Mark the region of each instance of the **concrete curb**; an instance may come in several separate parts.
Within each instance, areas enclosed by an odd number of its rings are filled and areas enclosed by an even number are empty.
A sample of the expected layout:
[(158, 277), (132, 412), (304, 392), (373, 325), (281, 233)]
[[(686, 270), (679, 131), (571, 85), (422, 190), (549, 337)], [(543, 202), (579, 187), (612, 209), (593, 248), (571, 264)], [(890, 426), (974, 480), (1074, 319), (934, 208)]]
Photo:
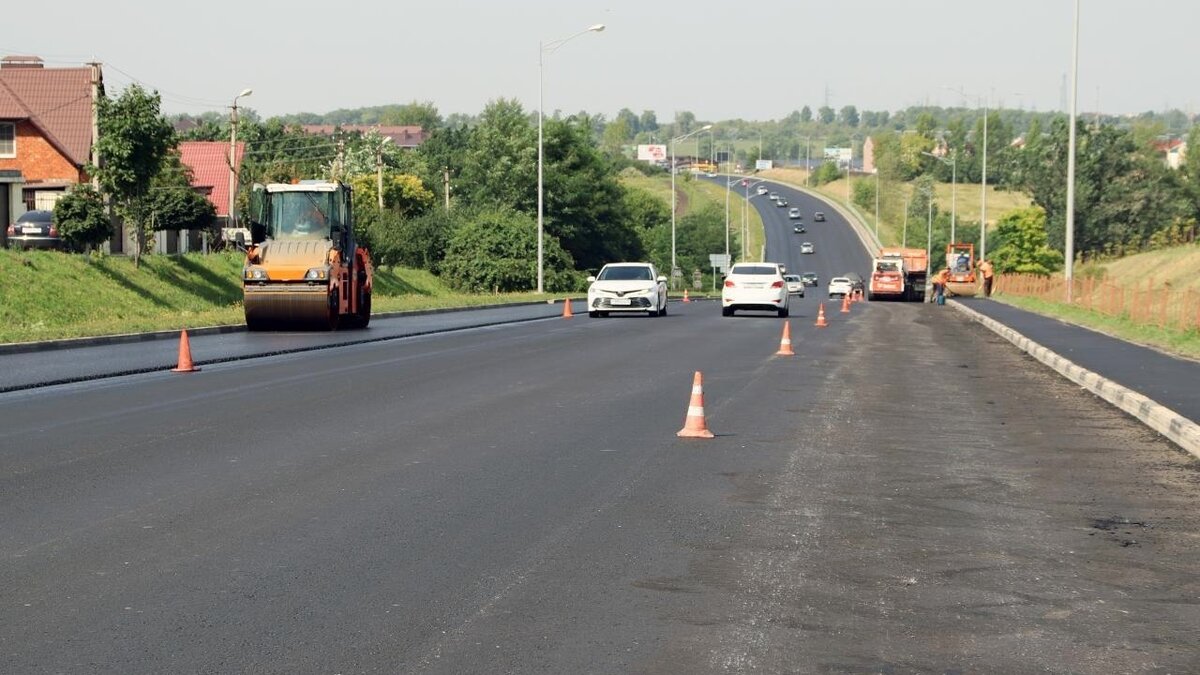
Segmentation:
[[(145, 342), (166, 339), (177, 339), (182, 329), (173, 329), (160, 331), (31, 342), (0, 344), (0, 355), (51, 351), (84, 347)], [(562, 303), (561, 298), (550, 301), (533, 301), (432, 309), (373, 313), (372, 319), (383, 319), (407, 316), (427, 315), (507, 307), (514, 307)], [(187, 328), (189, 336), (200, 336), (243, 332), (247, 330), (244, 324)]]
[(947, 303), (971, 319), (980, 323), (1068, 379), (1132, 416), (1178, 445), (1195, 457), (1200, 458), (1200, 425), (1147, 397), (1080, 366), (1035, 342), (1009, 327), (954, 300), (948, 300)]

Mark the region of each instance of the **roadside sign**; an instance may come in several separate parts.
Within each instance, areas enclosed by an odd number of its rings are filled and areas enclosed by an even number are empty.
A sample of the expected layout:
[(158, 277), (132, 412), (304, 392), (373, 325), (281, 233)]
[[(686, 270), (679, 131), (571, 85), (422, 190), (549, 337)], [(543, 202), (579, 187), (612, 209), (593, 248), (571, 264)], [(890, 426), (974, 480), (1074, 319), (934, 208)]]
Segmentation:
[(731, 256), (728, 254), (709, 254), (710, 262), (710, 267), (721, 268), (726, 268), (730, 266), (730, 260)]

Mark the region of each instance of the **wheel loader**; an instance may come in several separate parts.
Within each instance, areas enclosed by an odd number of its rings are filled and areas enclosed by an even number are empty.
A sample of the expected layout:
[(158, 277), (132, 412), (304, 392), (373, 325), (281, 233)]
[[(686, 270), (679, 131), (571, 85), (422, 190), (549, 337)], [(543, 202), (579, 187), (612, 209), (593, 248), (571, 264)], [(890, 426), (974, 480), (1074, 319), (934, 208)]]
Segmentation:
[(251, 243), (246, 247), (243, 234), (238, 236), (247, 254), (242, 272), (246, 326), (251, 330), (366, 328), (370, 320), (373, 272), (369, 252), (355, 242), (352, 218), (351, 187), (337, 182), (303, 181), (296, 184), (254, 184), (250, 201), (250, 223)]

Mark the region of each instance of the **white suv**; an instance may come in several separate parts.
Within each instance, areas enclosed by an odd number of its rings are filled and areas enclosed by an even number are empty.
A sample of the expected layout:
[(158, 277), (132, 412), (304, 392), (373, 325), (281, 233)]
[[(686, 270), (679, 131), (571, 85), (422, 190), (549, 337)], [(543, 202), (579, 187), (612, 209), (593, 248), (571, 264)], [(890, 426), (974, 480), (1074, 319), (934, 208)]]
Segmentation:
[(779, 264), (768, 262), (760, 263), (738, 263), (733, 265), (725, 279), (722, 291), (722, 315), (728, 317), (734, 315), (735, 310), (741, 309), (745, 310), (776, 311), (779, 317), (787, 317), (789, 312), (788, 302), (789, 295), (784, 276), (784, 268)]

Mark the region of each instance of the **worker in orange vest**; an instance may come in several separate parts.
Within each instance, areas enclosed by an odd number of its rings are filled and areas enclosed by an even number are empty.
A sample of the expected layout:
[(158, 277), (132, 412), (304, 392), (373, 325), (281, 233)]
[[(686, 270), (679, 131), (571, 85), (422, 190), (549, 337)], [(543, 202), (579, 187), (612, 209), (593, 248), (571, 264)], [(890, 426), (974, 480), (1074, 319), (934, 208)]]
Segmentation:
[(983, 285), (984, 297), (990, 297), (993, 283), (994, 271), (992, 263), (987, 260), (980, 260), (979, 268), (983, 278)]
[(934, 302), (939, 305), (945, 305), (945, 295), (946, 285), (950, 277), (950, 272), (948, 268), (944, 268), (936, 274), (933, 281), (934, 285)]

